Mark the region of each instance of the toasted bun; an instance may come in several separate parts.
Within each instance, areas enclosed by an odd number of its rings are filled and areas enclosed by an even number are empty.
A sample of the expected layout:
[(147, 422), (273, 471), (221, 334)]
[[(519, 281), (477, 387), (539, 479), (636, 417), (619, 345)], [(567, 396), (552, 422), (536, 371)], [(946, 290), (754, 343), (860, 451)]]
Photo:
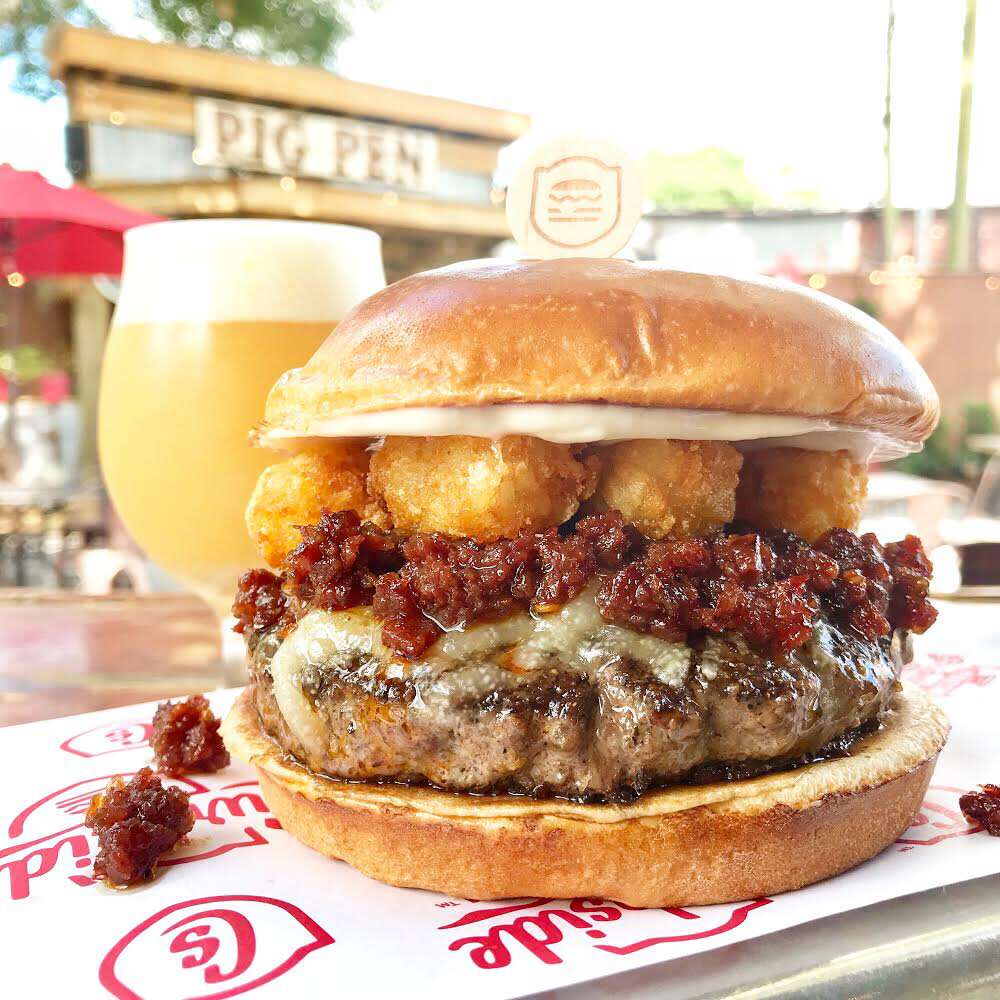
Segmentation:
[(850, 756), (756, 779), (656, 791), (627, 806), (591, 805), (505, 796), (479, 796), (392, 785), (341, 782), (319, 777), (290, 761), (262, 730), (248, 694), (243, 695), (224, 722), (223, 733), (231, 753), (255, 766), (265, 800), (286, 831), (330, 858), (343, 859), (364, 874), (395, 885), (424, 888), (459, 897), (479, 899), (518, 897), (605, 897), (631, 905), (653, 907), (706, 904), (770, 895), (804, 886), (848, 869), (884, 850), (910, 824), (920, 805), (949, 726), (942, 712), (921, 692), (907, 687), (884, 726)]
[(322, 423), (342, 416), (416, 407), (467, 406), (518, 402), (541, 403), (587, 402), (819, 418), (915, 443), (927, 437), (938, 421), (937, 395), (923, 370), (902, 343), (871, 317), (829, 296), (766, 278), (747, 280), (675, 271), (616, 259), (473, 263), (417, 274), (386, 288), (356, 306), (304, 367), (285, 374), (269, 394), (263, 431), (306, 437), (319, 434)]

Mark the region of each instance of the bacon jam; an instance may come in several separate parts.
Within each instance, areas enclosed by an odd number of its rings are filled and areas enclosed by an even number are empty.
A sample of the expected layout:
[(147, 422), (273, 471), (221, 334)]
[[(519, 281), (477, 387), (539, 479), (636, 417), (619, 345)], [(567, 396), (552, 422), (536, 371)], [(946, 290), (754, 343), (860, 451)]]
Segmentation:
[(872, 533), (859, 536), (845, 529), (832, 529), (811, 545), (788, 531), (761, 532), (735, 524), (707, 538), (648, 540), (614, 510), (582, 517), (566, 527), (485, 543), (424, 532), (402, 540), (360, 520), (356, 513), (324, 511), (317, 525), (302, 528), (303, 542), (288, 555), (280, 575), (254, 569), (242, 576), (234, 608), (239, 632), (287, 631), (311, 608), (338, 610), (369, 603), (382, 623), (382, 642), (401, 658), (416, 659), (446, 631), (525, 610), (546, 614), (577, 597), (595, 576), (600, 581), (595, 602), (606, 621), (674, 642), (696, 634), (732, 632), (773, 653), (790, 652), (806, 643), (822, 607), (855, 633), (869, 641), (889, 637), (896, 628), (923, 633), (937, 617), (927, 598), (931, 568), (919, 540), (912, 536), (883, 547)]
[(290, 616), (287, 597), (282, 590), (282, 578), (268, 571), (261, 569), (252, 569), (241, 575), (232, 610), (237, 622), (234, 631), (246, 634), (269, 631), (281, 625), (284, 632), (295, 621)]
[(961, 796), (959, 800), (960, 809), (967, 820), (972, 823), (979, 823), (990, 836), (1000, 836), (1000, 787), (992, 784), (986, 784), (978, 791), (971, 791)]
[(94, 796), (86, 813), (85, 824), (98, 838), (99, 849), (94, 866), (94, 877), (105, 881), (115, 887), (129, 886), (151, 879), (156, 862), (177, 844), (193, 827), (194, 819), (187, 793), (176, 787), (164, 787), (160, 778), (144, 767), (126, 783), (124, 778), (116, 776), (110, 780), (104, 792)]
[(219, 734), (220, 721), (214, 714), (206, 698), (200, 694), (177, 702), (166, 701), (159, 704), (154, 715), (150, 745), (154, 753), (154, 763), (159, 771), (170, 776), (177, 776), (190, 772), (213, 772), (228, 766), (231, 758)]

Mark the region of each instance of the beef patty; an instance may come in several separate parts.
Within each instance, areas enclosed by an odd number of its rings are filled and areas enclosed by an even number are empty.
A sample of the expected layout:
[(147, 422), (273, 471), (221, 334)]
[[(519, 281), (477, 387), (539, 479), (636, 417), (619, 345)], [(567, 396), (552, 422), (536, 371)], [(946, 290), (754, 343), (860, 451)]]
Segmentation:
[(252, 644), (252, 680), (255, 703), (265, 728), (283, 748), (314, 771), (347, 780), (385, 780), (425, 784), (453, 790), (563, 796), (584, 801), (626, 801), (653, 787), (684, 781), (742, 777), (846, 750), (859, 733), (875, 726), (893, 698), (902, 664), (902, 632), (892, 641), (863, 639), (822, 614), (806, 644), (783, 655), (760, 652), (735, 635), (709, 636), (695, 645), (668, 642), (607, 623), (596, 609), (593, 592), (587, 591), (556, 613), (539, 617), (524, 613), (444, 636), (429, 655), (411, 663), (397, 660), (383, 647), (370, 607), (308, 613), (282, 643), (275, 632), (257, 636)]

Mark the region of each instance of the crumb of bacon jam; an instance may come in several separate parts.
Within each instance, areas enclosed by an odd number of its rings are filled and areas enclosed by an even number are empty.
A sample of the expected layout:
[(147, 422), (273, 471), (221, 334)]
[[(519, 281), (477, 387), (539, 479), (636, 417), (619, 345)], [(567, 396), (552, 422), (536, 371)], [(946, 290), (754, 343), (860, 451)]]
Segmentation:
[(318, 524), (302, 528), (303, 542), (287, 557), (281, 577), (258, 570), (244, 575), (234, 608), (240, 631), (286, 630), (310, 608), (337, 610), (369, 603), (382, 625), (382, 643), (400, 657), (415, 660), (446, 631), (525, 610), (546, 614), (574, 599), (596, 578), (598, 608), (606, 621), (672, 641), (683, 641), (689, 634), (735, 632), (756, 646), (784, 654), (806, 643), (822, 610), (871, 642), (890, 637), (896, 628), (923, 633), (937, 617), (927, 598), (931, 568), (918, 539), (911, 537), (883, 547), (872, 534), (859, 536), (844, 528), (832, 528), (812, 543), (785, 530), (760, 531), (735, 523), (704, 538), (646, 538), (616, 510), (586, 515), (565, 526), (484, 543), (435, 533), (417, 533), (402, 541), (359, 519), (355, 512), (324, 512)]
[(281, 577), (265, 569), (252, 569), (242, 573), (231, 612), (238, 621), (233, 630), (239, 633), (266, 632), (284, 622), (289, 615), (288, 600), (282, 589), (283, 582)]
[(641, 559), (605, 580), (597, 596), (598, 608), (607, 620), (672, 641), (683, 641), (690, 631), (738, 631), (751, 643), (785, 652), (806, 642), (819, 609), (818, 597), (810, 591), (808, 575), (792, 572), (784, 579), (778, 578), (776, 552), (757, 534), (746, 534), (700, 539), (653, 542)]
[(889, 611), (889, 615), (896, 627), (911, 630), (919, 634), (925, 632), (937, 619), (937, 611), (928, 600), (928, 596), (932, 567), (919, 539), (914, 536), (908, 536), (902, 541), (885, 545), (885, 556), (893, 575), (893, 586)]
[(479, 620), (499, 618), (518, 610), (551, 611), (578, 596), (599, 570), (607, 571), (621, 566), (640, 537), (616, 511), (582, 517), (573, 533), (561, 534), (555, 527), (540, 533), (522, 532), (514, 538), (479, 544), (471, 539), (451, 539), (437, 533), (413, 535), (402, 544), (403, 567), (380, 577), (375, 586), (373, 610), (382, 621), (382, 642), (403, 658), (416, 658), (447, 629), (462, 628)]
[(981, 785), (981, 791), (971, 791), (961, 796), (959, 800), (960, 809), (965, 817), (970, 823), (980, 823), (990, 836), (1000, 836), (1000, 787), (992, 784)]
[(154, 753), (154, 762), (159, 771), (172, 777), (189, 772), (213, 772), (228, 766), (231, 758), (219, 734), (220, 721), (214, 714), (206, 698), (200, 694), (177, 702), (166, 701), (159, 704), (154, 715), (150, 745)]
[(370, 602), (378, 575), (399, 566), (398, 545), (394, 536), (361, 519), (354, 511), (331, 512), (325, 509), (316, 525), (301, 526), (302, 542), (285, 558), (284, 576), (289, 594), (318, 608), (335, 611)]
[(85, 818), (85, 826), (97, 834), (99, 849), (94, 866), (94, 877), (116, 887), (130, 886), (150, 879), (157, 861), (180, 841), (193, 827), (194, 819), (187, 792), (175, 787), (164, 787), (160, 778), (144, 767), (127, 782), (120, 775), (111, 779), (104, 792), (93, 796)]

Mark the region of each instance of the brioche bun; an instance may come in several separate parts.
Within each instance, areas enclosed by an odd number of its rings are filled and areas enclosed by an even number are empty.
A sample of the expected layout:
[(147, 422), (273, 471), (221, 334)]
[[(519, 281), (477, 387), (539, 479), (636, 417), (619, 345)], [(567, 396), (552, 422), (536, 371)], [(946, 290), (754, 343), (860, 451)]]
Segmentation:
[(243, 693), (222, 726), (229, 751), (256, 767), (263, 796), (275, 816), (292, 836), (331, 858), (343, 859), (367, 876), (396, 885), (423, 888), (462, 898), (489, 899), (516, 897), (605, 897), (638, 907), (698, 905), (765, 896), (805, 886), (853, 867), (889, 846), (910, 823), (920, 806), (949, 727), (943, 713), (919, 690), (905, 686), (882, 729), (865, 740), (852, 755), (754, 779), (656, 790), (627, 805), (588, 805), (505, 796), (480, 796), (389, 784), (343, 783), (316, 775), (290, 760), (262, 729), (248, 693)]
[(743, 279), (675, 271), (616, 259), (573, 259), (523, 262), (478, 261), (414, 275), (372, 295), (353, 309), (305, 366), (285, 374), (270, 392), (261, 436), (323, 437), (322, 423), (345, 416), (419, 407), (456, 407), (511, 403), (598, 403), (815, 418), (917, 444), (929, 435), (938, 420), (938, 398), (924, 371), (901, 342), (871, 317), (833, 298), (802, 287), (765, 278)]

